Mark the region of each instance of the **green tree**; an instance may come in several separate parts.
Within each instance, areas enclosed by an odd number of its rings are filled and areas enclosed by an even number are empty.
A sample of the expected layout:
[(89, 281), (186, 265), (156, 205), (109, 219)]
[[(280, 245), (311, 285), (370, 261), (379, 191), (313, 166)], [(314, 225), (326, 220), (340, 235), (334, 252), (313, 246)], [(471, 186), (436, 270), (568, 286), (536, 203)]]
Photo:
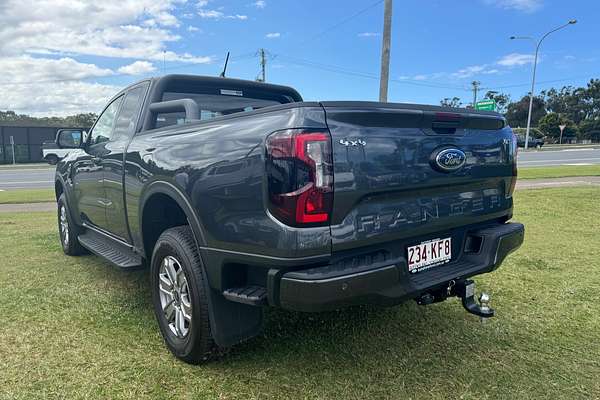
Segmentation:
[(448, 107), (452, 107), (457, 108), (462, 106), (462, 103), (460, 99), (461, 98), (455, 97), (451, 98), (444, 98), (444, 99), (440, 101), (441, 106)]
[(33, 117), (26, 114), (19, 114), (10, 110), (5, 111), (0, 111), (0, 122), (8, 122), (15, 125), (28, 126), (43, 126), (66, 127), (73, 127), (88, 128), (92, 126), (97, 117), (97, 115), (93, 113), (78, 114), (65, 117)]
[[(518, 101), (508, 104), (505, 116), (510, 126), (514, 128), (517, 127), (526, 127), (527, 123), (529, 103), (530, 96), (525, 96)], [(531, 126), (536, 126), (541, 118), (546, 115), (545, 102), (543, 97), (535, 96), (533, 102)]]
[(577, 126), (573, 121), (569, 119), (565, 116), (560, 114), (551, 112), (541, 118), (538, 124), (538, 128), (547, 136), (551, 137), (555, 139), (559, 139), (560, 135), (560, 130), (559, 125), (566, 125), (563, 134), (563, 138), (576, 136), (578, 131)]
[(600, 119), (590, 120), (592, 119), (583, 121), (579, 126), (580, 137), (584, 139), (590, 139), (596, 142), (600, 141)]
[(600, 119), (600, 79), (591, 79), (586, 88), (584, 96), (585, 98), (585, 104), (588, 106), (587, 111), (587, 119), (592, 119), (596, 120)]
[(578, 124), (583, 120), (587, 118), (590, 110), (589, 104), (586, 101), (586, 88), (577, 88), (570, 86), (566, 86), (559, 90), (552, 88), (546, 92), (542, 92), (542, 95), (545, 96), (546, 101), (546, 105), (548, 112), (554, 112), (562, 115)]

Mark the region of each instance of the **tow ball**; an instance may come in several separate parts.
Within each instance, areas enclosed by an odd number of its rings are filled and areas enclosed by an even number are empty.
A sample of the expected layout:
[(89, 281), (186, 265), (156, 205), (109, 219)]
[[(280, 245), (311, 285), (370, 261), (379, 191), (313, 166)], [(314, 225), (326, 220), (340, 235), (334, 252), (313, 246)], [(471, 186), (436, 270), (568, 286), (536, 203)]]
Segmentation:
[(490, 300), (490, 296), (486, 293), (482, 293), (479, 297), (479, 304), (475, 299), (475, 283), (471, 280), (465, 280), (456, 283), (454, 286), (454, 293), (461, 298), (463, 306), (467, 312), (479, 316), (483, 321), (486, 319), (494, 316), (494, 310), (489, 306)]
[(494, 311), (490, 306), (490, 296), (483, 292), (479, 297), (479, 303), (475, 298), (475, 284), (473, 280), (467, 280), (458, 281), (451, 280), (446, 288), (439, 289), (435, 291), (426, 293), (415, 299), (419, 305), (427, 305), (443, 301), (450, 297), (455, 296), (461, 298), (462, 304), (466, 311), (480, 317), (482, 322), (489, 318), (494, 316)]

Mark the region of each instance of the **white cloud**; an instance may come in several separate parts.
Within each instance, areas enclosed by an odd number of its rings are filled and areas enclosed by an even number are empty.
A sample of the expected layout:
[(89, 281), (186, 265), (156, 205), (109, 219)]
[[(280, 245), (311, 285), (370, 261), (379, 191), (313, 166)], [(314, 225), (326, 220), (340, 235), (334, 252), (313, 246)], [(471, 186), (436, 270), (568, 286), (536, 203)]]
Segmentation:
[(169, 50), (169, 45), (182, 39), (173, 29), (180, 25), (177, 9), (187, 0), (104, 0), (100, 2), (85, 0), (0, 0), (0, 91), (0, 109), (9, 109), (32, 115), (63, 115), (91, 111), (98, 112), (108, 98), (118, 91), (118, 87), (106, 84), (89, 82), (89, 80), (116, 75), (115, 71), (98, 65), (76, 61), (79, 56), (133, 59), (138, 61), (120, 68), (119, 73), (148, 73), (154, 68), (151, 61), (171, 61), (195, 63), (210, 63), (213, 57), (196, 55)]
[(210, 2), (206, 0), (202, 0), (195, 3), (198, 10), (197, 14), (202, 18), (207, 19), (219, 20), (224, 19), (229, 19), (246, 20), (249, 18), (245, 15), (237, 14), (226, 14), (222, 11), (223, 7), (221, 7), (218, 9), (209, 9), (205, 8)]
[(137, 75), (146, 74), (155, 71), (156, 69), (152, 63), (147, 61), (136, 61), (131, 64), (118, 68), (118, 72), (123, 74), (132, 75)]
[(190, 26), (192, 25), (188, 26), (187, 30), (190, 32), (199, 32), (200, 30), (200, 29), (194, 26)]
[(498, 60), (497, 64), (501, 66), (508, 67), (520, 66), (528, 64), (532, 64), (534, 60), (534, 56), (529, 54), (512, 53), (502, 57)]
[(36, 116), (46, 116), (50, 115), (63, 116), (83, 112), (99, 112), (106, 101), (120, 89), (114, 86), (81, 81), (85, 79), (109, 76), (115, 74), (112, 70), (99, 67), (93, 64), (81, 63), (67, 57), (58, 59), (40, 58), (25, 55), (21, 56), (0, 58), (0, 68), (2, 75), (0, 82), (0, 87), (3, 93), (0, 97), (0, 109), (5, 109)]
[(356, 35), (359, 37), (375, 37), (380, 36), (380, 34), (375, 32), (363, 32)]
[(0, 82), (5, 83), (26, 83), (53, 80), (75, 80), (109, 76), (114, 74), (113, 70), (98, 67), (94, 64), (85, 63), (81, 63), (71, 58), (67, 57), (56, 59), (31, 57), (27, 55), (12, 57), (4, 57), (0, 58), (0, 68), (2, 75)]
[(37, 83), (14, 85), (2, 88), (7, 89), (0, 100), (0, 108), (34, 116), (64, 116), (87, 112), (99, 113), (108, 100), (122, 88), (116, 86), (80, 81), (68, 81), (39, 84)]
[(266, 38), (271, 39), (278, 38), (282, 35), (278, 32), (274, 32), (270, 33), (267, 33), (265, 36)]
[(501, 8), (529, 13), (534, 12), (538, 10), (542, 7), (543, 1), (541, 0), (484, 0), (486, 4), (495, 6)]
[(266, 1), (262, 0), (258, 0), (251, 4), (255, 7), (259, 9), (263, 9), (265, 8), (267, 4)]
[[(97, 3), (67, 0), (4, 0), (0, 10), (0, 55), (17, 55), (32, 49), (54, 53), (92, 55), (108, 57), (161, 60), (168, 43), (180, 40), (180, 36), (172, 32), (171, 28), (179, 26), (179, 22), (174, 12), (177, 6), (186, 0), (167, 0), (159, 2), (152, 0), (107, 0)], [(201, 63), (211, 61), (205, 57), (186, 56), (167, 51), (167, 60)]]
[(202, 18), (213, 19), (220, 19), (224, 17), (224, 13), (220, 11), (214, 10), (207, 10), (201, 9), (198, 11), (198, 15)]

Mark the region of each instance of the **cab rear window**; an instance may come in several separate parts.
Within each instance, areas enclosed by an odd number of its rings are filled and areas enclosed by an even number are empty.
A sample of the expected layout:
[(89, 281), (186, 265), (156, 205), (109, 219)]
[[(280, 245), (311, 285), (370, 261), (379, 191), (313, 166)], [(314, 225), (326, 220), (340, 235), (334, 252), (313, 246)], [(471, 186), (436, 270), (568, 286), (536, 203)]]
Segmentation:
[[(217, 93), (196, 93), (174, 92), (164, 92), (162, 101), (176, 100), (181, 99), (192, 99), (197, 103), (200, 110), (200, 120), (207, 120), (218, 117), (238, 113), (252, 111), (266, 107), (291, 102), (286, 96), (279, 96), (279, 98), (272, 96), (265, 98), (257, 97), (246, 97), (242, 91), (225, 90), (221, 95), (217, 89)], [(185, 112), (173, 112), (171, 113), (158, 113), (155, 127), (158, 128), (185, 123)]]

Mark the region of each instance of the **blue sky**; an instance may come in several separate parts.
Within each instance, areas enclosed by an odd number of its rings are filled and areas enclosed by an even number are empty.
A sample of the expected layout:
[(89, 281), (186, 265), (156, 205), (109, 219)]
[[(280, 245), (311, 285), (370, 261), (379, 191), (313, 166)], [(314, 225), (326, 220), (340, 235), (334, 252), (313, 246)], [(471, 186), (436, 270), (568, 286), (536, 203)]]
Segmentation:
[[(232, 58), (227, 76), (253, 80), (259, 73), (258, 48), (265, 48), (268, 52), (266, 81), (293, 86), (308, 100), (376, 100), (378, 96), (383, 3), (372, 0), (318, 1), (264, 0), (192, 0), (148, 1), (142, 8), (139, 1), (126, 0), (89, 3), (85, 1), (45, 0), (31, 7), (23, 6), (0, 16), (0, 40), (16, 40), (17, 46), (0, 48), (0, 65), (20, 86), (10, 86), (16, 93), (0, 102), (0, 109), (11, 108), (34, 114), (66, 114), (78, 111), (97, 111), (111, 91), (147, 76), (169, 73), (219, 74), (226, 51), (231, 51)], [(530, 41), (512, 41), (508, 39), (512, 34), (538, 36), (572, 18), (579, 22), (550, 36), (542, 47), (537, 90), (566, 85), (584, 85), (591, 77), (600, 77), (600, 47), (596, 45), (600, 32), (597, 17), (600, 13), (600, 2), (591, 0), (469, 0), (441, 1), (394, 0), (389, 101), (438, 104), (441, 98), (458, 96), (466, 103), (471, 100), (470, 81), (479, 80), (482, 87), (509, 93), (515, 99), (526, 94), (531, 77), (533, 45)], [(53, 91), (34, 103), (27, 95), (32, 91)], [(44, 16), (48, 33), (38, 28)], [(27, 78), (18, 74), (24, 70), (35, 71)], [(96, 22), (80, 25), (78, 19)], [(36, 79), (44, 85), (36, 87)]]

